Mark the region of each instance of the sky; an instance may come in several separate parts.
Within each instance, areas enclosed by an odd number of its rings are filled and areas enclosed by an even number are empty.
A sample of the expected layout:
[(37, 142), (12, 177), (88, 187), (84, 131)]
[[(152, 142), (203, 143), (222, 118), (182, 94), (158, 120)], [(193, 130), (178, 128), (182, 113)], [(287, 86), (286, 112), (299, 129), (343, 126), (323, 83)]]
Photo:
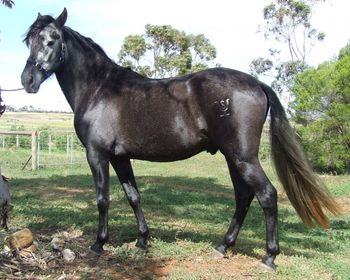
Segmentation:
[[(257, 57), (267, 57), (269, 48), (276, 47), (276, 43), (272, 41), (266, 41), (261, 33), (257, 32), (258, 26), (264, 24), (262, 10), (272, 0), (219, 0), (215, 1), (201, 0), (178, 0), (174, 1), (154, 0), (143, 1), (139, 0), (56, 0), (14, 0), (15, 5), (11, 10), (0, 4), (0, 86), (4, 89), (8, 89), (21, 87), (20, 76), (29, 52), (22, 40), (28, 28), (36, 18), (39, 11), (42, 15), (49, 14), (57, 18), (65, 6), (68, 11), (68, 19), (66, 25), (86, 36), (91, 38), (103, 48), (111, 59), (117, 61), (117, 56), (124, 38), (130, 34), (142, 34), (146, 24), (165, 25), (170, 25), (189, 34), (204, 34), (216, 48), (217, 52), (216, 62), (226, 67), (248, 72), (250, 62)], [(350, 18), (348, 14), (350, 7), (350, 0), (329, 0), (318, 5), (312, 18), (312, 24), (317, 30), (327, 33), (324, 41), (314, 46), (308, 61), (311, 65), (315, 66), (336, 56), (341, 48), (345, 46), (350, 38)], [(23, 91), (19, 92), (3, 92), (2, 97), (6, 104), (17, 107), (30, 106), (47, 110), (71, 111), (54, 75), (43, 84), (37, 94), (28, 94)]]

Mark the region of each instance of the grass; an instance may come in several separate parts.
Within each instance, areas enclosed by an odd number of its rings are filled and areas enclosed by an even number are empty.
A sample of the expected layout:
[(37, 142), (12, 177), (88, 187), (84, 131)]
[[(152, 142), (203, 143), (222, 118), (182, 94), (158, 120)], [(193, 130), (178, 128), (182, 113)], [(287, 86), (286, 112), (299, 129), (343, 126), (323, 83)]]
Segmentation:
[[(204, 153), (187, 160), (171, 163), (154, 163), (135, 161), (133, 165), (142, 198), (142, 206), (151, 231), (151, 247), (148, 254), (141, 253), (132, 246), (137, 238), (136, 223), (133, 213), (115, 176), (111, 180), (111, 202), (109, 218), (110, 240), (106, 247), (106, 253), (97, 261), (89, 262), (82, 251), (94, 241), (97, 222), (97, 214), (94, 189), (89, 169), (86, 164), (75, 166), (62, 166), (43, 168), (35, 171), (23, 170), (17, 166), (11, 166), (11, 155), (1, 151), (2, 168), (4, 174), (10, 178), (12, 201), (14, 208), (11, 214), (10, 228), (28, 227), (39, 236), (46, 235), (50, 236), (58, 232), (79, 230), (83, 232), (83, 237), (71, 242), (70, 246), (79, 252), (76, 262), (71, 265), (62, 264), (49, 271), (41, 270), (33, 272), (38, 279), (56, 279), (63, 273), (83, 279), (91, 279), (98, 274), (100, 279), (281, 279), (349, 279), (350, 255), (350, 176), (321, 176), (334, 196), (344, 208), (344, 213), (338, 217), (332, 217), (331, 227), (326, 230), (315, 228), (309, 229), (303, 226), (290, 204), (285, 198), (283, 191), (279, 190), (279, 233), (281, 253), (276, 260), (278, 267), (277, 273), (267, 273), (261, 270), (260, 261), (265, 252), (265, 223), (262, 211), (258, 203), (254, 200), (251, 206), (235, 247), (228, 255), (228, 259), (214, 260), (208, 257), (214, 246), (220, 242), (227, 229), (234, 209), (233, 191), (224, 158), (219, 154), (214, 156)], [(268, 161), (264, 161), (263, 165), (270, 178), (279, 189), (279, 184)]]
[[(205, 258), (222, 238), (227, 229), (234, 206), (232, 188), (223, 158), (219, 155), (201, 154), (191, 159), (175, 163), (166, 163), (160, 164), (137, 161), (133, 164), (142, 197), (142, 205), (152, 233), (150, 254), (146, 257), (124, 245), (134, 243), (137, 236), (134, 216), (116, 179), (111, 179), (110, 235), (109, 252), (117, 263), (121, 264), (125, 274), (133, 269), (144, 270), (147, 275), (155, 275), (146, 269), (146, 260), (151, 259), (161, 263), (171, 260), (176, 261), (174, 268), (168, 275), (169, 279), (201, 279), (205, 276), (214, 277), (215, 264), (203, 271), (195, 271), (190, 278), (183, 276), (188, 274), (186, 263), (199, 256)], [(35, 232), (54, 232), (72, 229), (81, 229), (86, 237), (86, 246), (94, 240), (97, 217), (94, 189), (88, 167), (83, 165), (78, 168), (49, 168), (5, 175), (10, 177), (13, 204), (15, 205), (11, 217), (11, 228), (30, 228)], [(318, 228), (308, 229), (303, 226), (288, 202), (281, 198), (279, 209), (281, 254), (277, 259), (278, 271), (274, 274), (260, 273), (255, 266), (246, 268), (256, 279), (348, 279), (350, 260), (350, 217), (349, 213), (333, 219), (330, 230), (322, 230)], [(265, 231), (263, 213), (255, 200), (251, 207), (235, 248), (234, 252), (253, 260), (260, 260), (264, 253), (265, 241)], [(349, 176), (324, 177), (332, 193), (340, 199), (349, 199)], [(232, 255), (230, 259), (234, 259), (236, 255)]]
[(7, 112), (0, 118), (0, 131), (6, 131), (10, 130), (14, 128), (21, 128), (21, 130), (30, 131), (36, 130), (42, 127), (49, 127), (53, 129), (62, 129), (73, 130), (73, 113), (37, 113), (29, 112), (31, 113), (21, 112)]

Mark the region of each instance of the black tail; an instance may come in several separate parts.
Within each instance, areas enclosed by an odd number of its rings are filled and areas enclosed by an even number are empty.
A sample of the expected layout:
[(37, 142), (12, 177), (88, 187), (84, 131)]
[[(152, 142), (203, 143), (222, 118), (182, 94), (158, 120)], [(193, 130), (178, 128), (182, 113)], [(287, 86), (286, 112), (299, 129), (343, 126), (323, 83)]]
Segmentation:
[(329, 227), (329, 221), (323, 211), (323, 208), (334, 214), (339, 214), (340, 211), (335, 201), (330, 195), (326, 188), (314, 173), (293, 130), (288, 121), (284, 110), (275, 92), (270, 87), (265, 84), (261, 83), (261, 86), (268, 98), (270, 105), (270, 115), (271, 119), (270, 130), (272, 158), (275, 166), (276, 172), (282, 184), (291, 203), (306, 226), (314, 226), (316, 223), (323, 227)]

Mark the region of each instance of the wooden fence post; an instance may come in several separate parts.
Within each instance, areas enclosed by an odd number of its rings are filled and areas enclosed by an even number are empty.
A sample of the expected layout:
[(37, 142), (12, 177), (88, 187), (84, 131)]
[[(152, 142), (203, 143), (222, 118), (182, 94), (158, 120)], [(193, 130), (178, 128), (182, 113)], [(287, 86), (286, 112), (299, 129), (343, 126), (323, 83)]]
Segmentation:
[(38, 131), (33, 131), (32, 134), (32, 170), (36, 170), (38, 167), (38, 151), (39, 151), (38, 147), (39, 143), (38, 139), (39, 139), (38, 135)]
[(69, 134), (67, 134), (66, 137), (66, 150), (67, 158), (69, 158)]
[(50, 133), (49, 135), (49, 142), (48, 143), (49, 155), (51, 155), (52, 140), (52, 137)]
[(72, 134), (68, 134), (66, 135), (67, 141), (67, 150), (66, 148), (67, 155), (67, 159), (70, 160), (71, 165), (73, 162), (73, 136)]
[(70, 134), (70, 163), (73, 164), (73, 157), (74, 143), (73, 134)]

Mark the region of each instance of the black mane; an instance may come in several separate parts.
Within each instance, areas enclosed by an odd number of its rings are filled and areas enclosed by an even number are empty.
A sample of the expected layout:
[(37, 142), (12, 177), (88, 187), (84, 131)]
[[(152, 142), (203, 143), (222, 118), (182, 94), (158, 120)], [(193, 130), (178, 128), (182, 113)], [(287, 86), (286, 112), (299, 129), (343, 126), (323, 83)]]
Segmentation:
[(101, 46), (94, 42), (91, 38), (83, 36), (78, 32), (68, 27), (64, 27), (63, 30), (71, 35), (75, 40), (79, 41), (80, 45), (85, 49), (91, 49), (110, 60), (110, 59)]

